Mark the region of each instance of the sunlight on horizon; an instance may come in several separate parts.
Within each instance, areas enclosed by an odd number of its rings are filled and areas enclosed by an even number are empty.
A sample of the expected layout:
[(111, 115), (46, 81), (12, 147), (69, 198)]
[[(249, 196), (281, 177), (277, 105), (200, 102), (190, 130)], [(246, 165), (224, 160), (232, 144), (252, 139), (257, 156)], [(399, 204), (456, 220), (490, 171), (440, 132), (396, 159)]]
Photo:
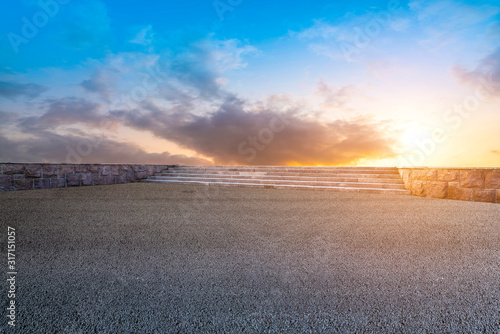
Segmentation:
[[(84, 0), (46, 7), (33, 1), (9, 2), (1, 15), (0, 92), (0, 161), (71, 161), (232, 165), (403, 166), (500, 167), (500, 143), (497, 139), (500, 121), (500, 5), (494, 1), (358, 1), (341, 3), (296, 1), (267, 3), (263, 11), (262, 4), (249, 1), (218, 7), (207, 1), (196, 2), (198, 6), (144, 1), (142, 11), (118, 1)], [(36, 21), (47, 16), (46, 22)]]

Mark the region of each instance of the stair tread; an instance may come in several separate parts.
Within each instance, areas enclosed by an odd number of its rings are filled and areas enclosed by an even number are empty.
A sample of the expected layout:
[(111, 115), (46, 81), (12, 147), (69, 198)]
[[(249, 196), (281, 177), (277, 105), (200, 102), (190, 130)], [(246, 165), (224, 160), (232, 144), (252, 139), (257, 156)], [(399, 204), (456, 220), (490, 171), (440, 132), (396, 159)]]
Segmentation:
[(319, 185), (332, 184), (338, 185), (357, 186), (362, 185), (371, 186), (390, 187), (388, 186), (397, 187), (401, 187), (405, 186), (401, 183), (387, 183), (365, 182), (332, 181), (302, 180), (287, 180), (265, 179), (255, 179), (233, 178), (219, 178), (189, 177), (167, 178), (154, 178), (154, 180), (194, 181), (209, 182), (217, 182), (228, 181), (232, 183), (237, 183), (242, 181), (255, 182), (261, 183), (265, 182), (269, 182), (273, 184), (279, 183), (282, 184), (299, 183), (305, 184), (307, 183), (312, 184), (316, 183)]
[(288, 166), (266, 165), (255, 165), (247, 166), (213, 165), (183, 165), (174, 167), (174, 168), (178, 169), (187, 168), (201, 168), (208, 169), (212, 168), (219, 169), (231, 169), (235, 168), (244, 169), (266, 168), (289, 169), (362, 169), (385, 170), (397, 170), (397, 167), (378, 167), (356, 166), (339, 166), (335, 167), (331, 166)]
[(303, 189), (360, 192), (377, 193), (410, 194), (408, 190), (404, 189), (404, 184), (396, 167), (325, 167), (303, 166), (292, 167), (286, 166), (175, 166), (142, 181), (153, 182), (179, 184), (206, 185), (251, 187), (281, 189)]
[(363, 169), (297, 169), (275, 168), (263, 168), (259, 169), (255, 168), (248, 169), (236, 168), (219, 169), (213, 168), (193, 168), (191, 169), (185, 168), (181, 169), (168, 169), (164, 172), (190, 172), (194, 171), (219, 172), (223, 173), (228, 172), (276, 172), (276, 171), (292, 173), (313, 173), (317, 174), (336, 173), (356, 173), (379, 174), (398, 174), (397, 170), (385, 170)]
[[(333, 177), (333, 176), (352, 177), (362, 177), (385, 178), (400, 178), (400, 175), (395, 173), (387, 173), (383, 174), (375, 173), (317, 173), (295, 172), (294, 173), (281, 171), (282, 172), (245, 172), (252, 175), (264, 175), (287, 176), (309, 176), (314, 177), (320, 175), (328, 176)], [(212, 175), (216, 175), (220, 174), (225, 175), (242, 175), (240, 171), (207, 171), (202, 174)], [(181, 174), (181, 172), (177, 171), (167, 171), (160, 174)], [(182, 172), (182, 174), (200, 174), (199, 171), (193, 171), (189, 170), (191, 171)]]
[(188, 181), (184, 180), (180, 181), (172, 180), (166, 180), (146, 179), (142, 182), (151, 182), (174, 183), (194, 184), (213, 185), (228, 185), (251, 186), (261, 187), (278, 188), (293, 188), (316, 189), (346, 190), (359, 191), (364, 191), (371, 192), (375, 191), (380, 192), (392, 192), (396, 193), (409, 194), (409, 191), (404, 189), (373, 188), (347, 187), (320, 186), (304, 185), (297, 185), (275, 184), (251, 183), (225, 182), (218, 182), (196, 181)]
[(325, 176), (319, 177), (304, 176), (284, 175), (283, 176), (277, 175), (244, 175), (236, 174), (232, 175), (222, 174), (206, 174), (184, 173), (158, 173), (153, 177), (172, 178), (193, 178), (197, 177), (202, 178), (212, 178), (217, 179), (221, 178), (230, 179), (235, 179), (243, 177), (254, 179), (260, 178), (267, 179), (283, 180), (284, 181), (288, 179), (291, 180), (317, 181), (346, 182), (370, 182), (367, 180), (376, 181), (371, 183), (389, 183), (396, 182), (399, 184), (403, 184), (402, 178), (383, 178), (351, 177), (329, 177)]

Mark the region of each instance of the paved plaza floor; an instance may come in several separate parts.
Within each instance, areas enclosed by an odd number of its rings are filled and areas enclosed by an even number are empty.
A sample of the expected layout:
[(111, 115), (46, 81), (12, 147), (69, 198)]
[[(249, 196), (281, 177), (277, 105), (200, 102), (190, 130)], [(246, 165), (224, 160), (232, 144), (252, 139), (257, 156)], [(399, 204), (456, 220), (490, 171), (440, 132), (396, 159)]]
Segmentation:
[[(2, 225), (2, 253), (6, 262), (7, 225), (16, 229), (16, 330), (20, 333), (331, 333), (387, 332), (430, 333), (459, 332), (498, 333), (500, 327), (500, 205), (424, 198), (410, 196), (287, 190), (214, 187), (138, 183), (132, 184), (0, 193), (0, 221)], [(7, 286), (4, 282), (0, 307), (7, 310)], [(3, 310), (0, 332), (11, 332)]]

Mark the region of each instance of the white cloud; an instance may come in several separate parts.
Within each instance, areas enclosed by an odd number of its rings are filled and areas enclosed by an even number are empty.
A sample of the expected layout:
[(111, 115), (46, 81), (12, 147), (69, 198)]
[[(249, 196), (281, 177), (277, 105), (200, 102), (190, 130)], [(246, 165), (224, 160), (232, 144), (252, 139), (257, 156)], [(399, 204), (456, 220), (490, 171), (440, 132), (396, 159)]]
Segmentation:
[(341, 37), (340, 28), (324, 22), (320, 20), (315, 20), (313, 26), (310, 27), (299, 32), (289, 32), (290, 36), (295, 36), (300, 39), (311, 39), (318, 38), (327, 39), (336, 38), (336, 39)]
[[(483, 40), (489, 38), (484, 30), (487, 30), (487, 26), (496, 20), (495, 16), (500, 13), (500, 7), (489, 5), (491, 4), (472, 5), (450, 0), (437, 1), (429, 1), (428, 0), (410, 2), (409, 7), (416, 16), (416, 19), (420, 25), (420, 30), (424, 32), (422, 37), (420, 38), (419, 43), (432, 51), (440, 50), (444, 47), (455, 46), (462, 46), (467, 49), (470, 49), (470, 43), (479, 43)], [(470, 34), (477, 29), (472, 39)]]
[(475, 5), (466, 4), (450, 0), (436, 1), (427, 1), (416, 1), (409, 3), (410, 9), (416, 13), (419, 20), (422, 21), (431, 21), (441, 26), (465, 28), (465, 27), (489, 20), (500, 12), (500, 8), (489, 4)]
[(151, 25), (149, 25), (139, 30), (140, 31), (128, 42), (141, 45), (148, 45), (152, 43), (153, 39), (153, 34), (154, 36), (153, 30)]
[(243, 60), (243, 56), (258, 54), (260, 52), (256, 48), (250, 45), (243, 45), (239, 40), (233, 39), (227, 40), (215, 40), (210, 43), (211, 45), (213, 55), (217, 64), (219, 71), (224, 72), (230, 70), (240, 69), (246, 67), (247, 63)]
[(403, 31), (409, 27), (410, 21), (398, 17), (402, 11), (401, 7), (385, 9), (373, 10), (366, 14), (360, 15), (348, 15), (339, 23), (332, 24), (321, 20), (315, 20), (313, 25), (310, 27), (298, 32), (289, 31), (288, 35), (293, 38), (309, 43), (309, 49), (319, 55), (323, 55), (335, 59), (345, 58), (343, 60), (354, 61), (353, 56), (358, 57), (363, 49), (373, 44), (375, 40), (379, 39), (386, 30)]

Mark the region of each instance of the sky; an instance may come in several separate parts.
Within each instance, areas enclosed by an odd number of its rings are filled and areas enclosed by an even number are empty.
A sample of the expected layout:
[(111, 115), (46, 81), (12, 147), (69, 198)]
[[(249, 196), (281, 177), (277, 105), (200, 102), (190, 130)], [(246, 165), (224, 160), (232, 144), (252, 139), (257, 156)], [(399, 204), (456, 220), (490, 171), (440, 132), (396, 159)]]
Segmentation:
[(0, 162), (120, 163), (262, 165), (500, 167), (500, 1), (342, 1), (185, 0), (181, 1), (22, 0), (3, 2), (0, 14)]

